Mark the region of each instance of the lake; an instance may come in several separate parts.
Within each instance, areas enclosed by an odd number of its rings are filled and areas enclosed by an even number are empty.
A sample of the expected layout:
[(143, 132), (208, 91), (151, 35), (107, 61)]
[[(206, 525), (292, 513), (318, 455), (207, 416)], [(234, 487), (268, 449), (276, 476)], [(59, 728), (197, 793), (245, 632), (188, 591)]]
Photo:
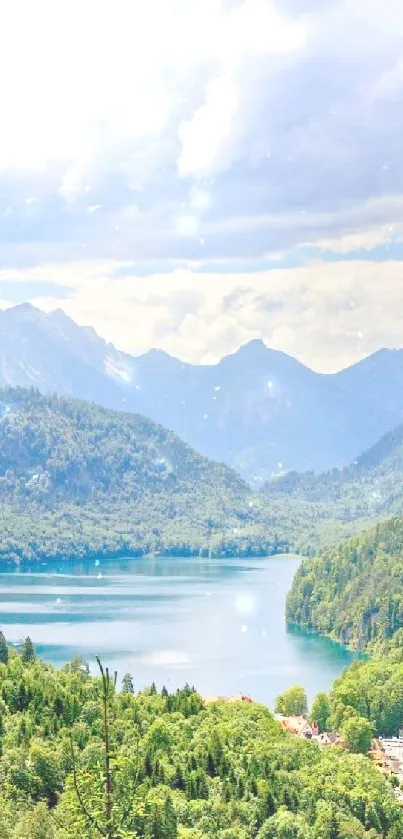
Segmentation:
[(9, 641), (18, 642), (29, 634), (41, 656), (58, 666), (78, 655), (83, 655), (93, 668), (96, 653), (121, 676), (131, 671), (137, 689), (154, 681), (160, 689), (164, 683), (170, 691), (189, 681), (205, 696), (244, 693), (272, 707), (274, 698), (288, 686), (303, 683), (310, 699), (320, 690), (327, 690), (333, 679), (354, 659), (354, 654), (327, 639), (287, 630), (284, 617), (285, 597), (300, 561), (298, 557), (277, 556), (265, 559), (221, 559), (175, 558), (102, 560), (34, 565), (28, 570), (15, 568), (0, 572), (0, 625)]

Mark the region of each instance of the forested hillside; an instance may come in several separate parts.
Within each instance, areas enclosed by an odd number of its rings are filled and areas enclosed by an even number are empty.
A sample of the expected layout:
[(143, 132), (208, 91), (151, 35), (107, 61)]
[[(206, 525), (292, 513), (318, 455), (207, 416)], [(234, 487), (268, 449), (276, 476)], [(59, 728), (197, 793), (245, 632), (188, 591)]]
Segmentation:
[(262, 555), (290, 549), (312, 553), (319, 545), (336, 542), (384, 516), (389, 508), (400, 509), (403, 496), (399, 489), (399, 474), (403, 486), (403, 426), (387, 437), (349, 469), (320, 476), (291, 474), (267, 487), (265, 492), (254, 493), (231, 468), (200, 456), (173, 433), (139, 415), (110, 411), (89, 403), (17, 388), (0, 391), (0, 558), (16, 561), (50, 557), (126, 554), (157, 552)]
[(393, 647), (388, 653), (383, 649), (382, 654), (363, 662), (357, 662), (350, 666), (335, 682), (330, 693), (330, 703), (331, 715), (328, 723), (335, 729), (340, 730), (344, 716), (357, 715), (362, 718), (366, 718), (371, 722), (375, 735), (385, 737), (398, 736), (403, 724), (403, 638), (400, 632), (394, 638)]
[(324, 544), (336, 543), (341, 539), (369, 528), (377, 522), (391, 516), (403, 513), (403, 423), (386, 434), (372, 447), (359, 456), (350, 466), (340, 470), (336, 469), (317, 475), (312, 472), (304, 473), (291, 472), (266, 484), (261, 494), (268, 498), (268, 503), (283, 506), (284, 515), (305, 517), (305, 527), (300, 528), (293, 543), (301, 550), (309, 553)]
[(336, 547), (322, 550), (316, 557), (304, 561), (297, 572), (287, 600), (287, 620), (301, 626), (330, 635), (336, 639), (360, 648), (374, 648), (384, 642), (392, 642), (395, 635), (403, 626), (403, 518), (396, 517), (377, 526), (373, 529)]
[(140, 553), (197, 553), (261, 555), (289, 549), (311, 553), (323, 544), (338, 543), (391, 513), (403, 511), (403, 425), (388, 434), (349, 468), (320, 475), (292, 473), (267, 485), (264, 492), (253, 492), (233, 470), (199, 455), (172, 432), (139, 415), (112, 411), (88, 403), (17, 388), (0, 391), (0, 558), (16, 561), (33, 558)]
[(403, 491), (399, 488), (403, 475), (403, 424), (399, 424), (380, 438), (376, 444), (364, 452), (349, 466), (341, 470), (336, 469), (316, 475), (312, 472), (304, 473), (292, 472), (265, 485), (265, 491), (272, 496), (281, 495), (315, 503), (321, 503), (336, 518), (349, 518), (403, 511)]
[(279, 534), (275, 517), (266, 510), (262, 513), (258, 499), (230, 467), (209, 461), (196, 453), (173, 433), (140, 416), (113, 412), (88, 403), (56, 397), (45, 397), (35, 390), (10, 389), (0, 392), (0, 558), (17, 561), (35, 558), (158, 552), (185, 553), (270, 553), (287, 546), (287, 538)]
[(403, 834), (403, 813), (388, 783), (366, 757), (338, 749), (322, 750), (312, 743), (291, 738), (282, 731), (268, 710), (258, 705), (215, 703), (207, 706), (189, 686), (173, 694), (157, 693), (154, 687), (135, 695), (129, 674), (123, 680), (124, 692), (117, 693), (111, 680), (90, 677), (86, 664), (79, 659), (58, 672), (37, 659), (28, 639), (19, 653), (9, 649), (0, 635), (0, 722), (1, 764), (0, 839), (123, 839), (332, 839), (400, 839)]

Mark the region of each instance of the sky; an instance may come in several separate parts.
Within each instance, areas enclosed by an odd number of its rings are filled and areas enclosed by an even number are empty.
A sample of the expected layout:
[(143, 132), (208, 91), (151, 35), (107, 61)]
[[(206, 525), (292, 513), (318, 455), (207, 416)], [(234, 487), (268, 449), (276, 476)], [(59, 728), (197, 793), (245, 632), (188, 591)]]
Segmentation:
[(89, 324), (119, 348), (136, 354), (157, 346), (188, 361), (212, 363), (252, 338), (262, 338), (268, 346), (290, 353), (317, 370), (334, 371), (383, 346), (403, 346), (403, 5), (401, 0), (189, 0), (34, 0), (15, 0), (3, 7), (0, 34), (0, 307), (28, 301), (47, 311), (60, 307), (80, 324)]

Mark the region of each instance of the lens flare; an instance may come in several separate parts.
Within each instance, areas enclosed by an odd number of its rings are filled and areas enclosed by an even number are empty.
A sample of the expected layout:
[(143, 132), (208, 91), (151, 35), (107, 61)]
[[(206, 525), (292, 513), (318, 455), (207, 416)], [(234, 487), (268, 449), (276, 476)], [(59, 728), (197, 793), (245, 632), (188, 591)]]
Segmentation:
[(235, 603), (235, 607), (237, 611), (241, 614), (245, 615), (250, 614), (254, 611), (255, 606), (255, 602), (252, 596), (248, 595), (239, 595), (236, 599)]

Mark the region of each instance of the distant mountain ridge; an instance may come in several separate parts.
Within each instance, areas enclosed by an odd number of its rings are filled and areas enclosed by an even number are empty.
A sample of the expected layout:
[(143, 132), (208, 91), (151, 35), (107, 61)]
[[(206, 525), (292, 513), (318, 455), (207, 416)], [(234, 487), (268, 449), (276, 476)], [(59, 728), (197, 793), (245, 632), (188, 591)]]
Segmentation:
[(294, 544), (300, 552), (312, 553), (323, 544), (333, 544), (348, 536), (361, 532), (374, 524), (392, 516), (403, 516), (403, 422), (383, 435), (379, 441), (348, 466), (340, 470), (336, 468), (315, 476), (313, 471), (304, 473), (292, 472), (266, 483), (259, 495), (267, 498), (268, 510), (273, 506), (291, 521), (299, 519), (294, 538)]
[(403, 511), (403, 422), (390, 431), (386, 432), (374, 445), (365, 451), (350, 465), (342, 469), (335, 469), (316, 475), (312, 472), (301, 473), (293, 472), (268, 482), (263, 489), (272, 497), (283, 495), (289, 498), (302, 498), (306, 501), (329, 503), (340, 501), (345, 505), (354, 499), (367, 514), (382, 513), (386, 515)]
[(382, 350), (348, 369), (332, 375), (317, 374), (285, 353), (269, 349), (261, 340), (253, 340), (215, 365), (194, 365), (184, 363), (161, 350), (152, 350), (138, 357), (121, 352), (98, 336), (92, 328), (80, 327), (61, 310), (47, 314), (29, 304), (23, 304), (0, 312), (0, 386), (36, 387), (43, 393), (55, 393), (96, 402), (108, 408), (140, 413), (173, 430), (204, 455), (232, 466), (246, 479), (261, 483), (281, 471), (313, 469), (318, 472), (349, 463), (403, 418), (403, 359), (403, 351)]

